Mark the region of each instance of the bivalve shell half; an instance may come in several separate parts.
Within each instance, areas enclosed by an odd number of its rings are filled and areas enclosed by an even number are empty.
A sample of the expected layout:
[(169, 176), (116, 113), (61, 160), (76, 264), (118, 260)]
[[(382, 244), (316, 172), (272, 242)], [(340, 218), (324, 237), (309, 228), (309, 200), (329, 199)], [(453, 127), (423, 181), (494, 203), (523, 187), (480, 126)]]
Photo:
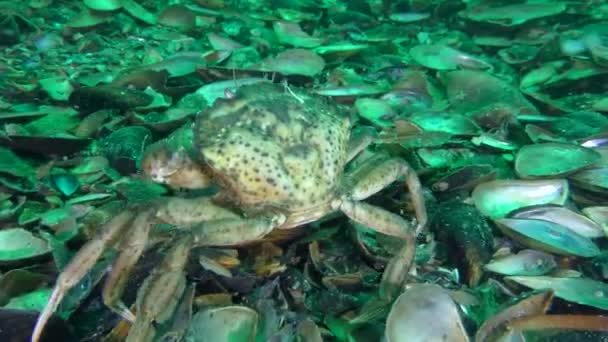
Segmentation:
[(392, 342), (443, 341), (463, 342), (469, 340), (462, 323), (458, 308), (446, 290), (435, 284), (422, 284), (416, 285), (399, 296), (393, 305), (387, 319), (385, 334), (386, 341)]
[(241, 341), (253, 341), (256, 334), (257, 326), (259, 318), (257, 313), (253, 310), (244, 306), (228, 306), (222, 307), (210, 308), (199, 312), (192, 317), (191, 323), (186, 336), (186, 341), (196, 342), (211, 341), (218, 342)]

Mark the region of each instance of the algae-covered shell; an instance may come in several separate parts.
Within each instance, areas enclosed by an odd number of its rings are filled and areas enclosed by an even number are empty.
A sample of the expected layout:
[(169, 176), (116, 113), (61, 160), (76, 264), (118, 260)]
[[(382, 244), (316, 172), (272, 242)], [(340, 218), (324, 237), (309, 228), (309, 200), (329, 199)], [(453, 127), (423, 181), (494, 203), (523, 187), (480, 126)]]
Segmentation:
[(594, 257), (601, 253), (600, 249), (589, 239), (576, 233), (571, 230), (553, 222), (531, 219), (501, 219), (494, 221), (505, 235), (528, 247), (538, 249), (546, 252), (564, 255), (587, 257)]
[(484, 183), (477, 186), (472, 193), (472, 197), (477, 208), (485, 215), (493, 219), (502, 218), (514, 210), (534, 205), (547, 204), (554, 204), (563, 205), (567, 200), (569, 193), (568, 181), (561, 179), (548, 179), (546, 180), (497, 180)]
[(578, 145), (552, 142), (553, 143), (546, 143), (527, 145), (521, 148), (518, 152), (515, 161), (515, 171), (520, 177), (525, 178), (559, 176), (575, 172), (596, 162), (601, 158), (600, 154), (592, 149), (586, 148)]

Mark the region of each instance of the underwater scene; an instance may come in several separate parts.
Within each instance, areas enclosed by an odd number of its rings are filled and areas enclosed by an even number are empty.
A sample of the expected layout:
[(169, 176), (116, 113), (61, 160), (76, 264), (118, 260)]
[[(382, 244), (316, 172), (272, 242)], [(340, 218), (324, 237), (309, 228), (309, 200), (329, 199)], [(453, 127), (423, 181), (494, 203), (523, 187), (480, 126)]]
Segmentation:
[(47, 0), (0, 0), (0, 342), (270, 342), (608, 341), (608, 0)]

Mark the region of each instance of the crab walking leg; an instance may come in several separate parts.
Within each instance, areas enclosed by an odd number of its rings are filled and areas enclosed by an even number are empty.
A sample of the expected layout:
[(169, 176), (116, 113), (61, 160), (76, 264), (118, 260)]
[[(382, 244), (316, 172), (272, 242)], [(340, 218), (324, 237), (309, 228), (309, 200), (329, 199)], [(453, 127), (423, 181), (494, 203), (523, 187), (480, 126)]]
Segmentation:
[(97, 236), (91, 240), (82, 248), (78, 251), (58, 277), (54, 288), (48, 301), (47, 305), (41, 313), (34, 328), (31, 341), (36, 342), (40, 340), (44, 327), (63, 298), (68, 290), (75, 286), (88, 272), (96, 263), (108, 246), (115, 242), (123, 231), (128, 228), (128, 223), (132, 219), (132, 215), (128, 212), (124, 211), (104, 225), (100, 230)]
[(353, 200), (363, 200), (380, 191), (393, 182), (404, 176), (406, 181), (406, 185), (411, 196), (415, 212), (417, 223), (415, 231), (417, 236), (426, 226), (428, 220), (421, 184), (415, 172), (404, 160), (396, 158), (386, 159), (379, 162), (377, 158), (371, 158), (358, 167), (350, 176), (354, 181), (353, 187), (350, 195)]
[(180, 198), (182, 197), (170, 197), (161, 205), (156, 213), (156, 217), (166, 223), (179, 227), (187, 227), (192, 226), (200, 222), (206, 222), (221, 219), (234, 219), (242, 217), (232, 211), (213, 203), (212, 198), (208, 197)]
[(125, 319), (131, 322), (135, 321), (135, 317), (126, 305), (122, 302), (121, 297), (124, 291), (125, 285), (132, 270), (144, 251), (148, 240), (148, 236), (151, 226), (150, 219), (152, 211), (148, 210), (140, 214), (134, 219), (132, 228), (125, 239), (121, 241), (119, 247), (120, 253), (113, 265), (111, 270), (106, 279), (102, 292), (102, 297), (105, 305), (117, 313)]
[(184, 269), (188, 260), (190, 250), (193, 244), (192, 236), (188, 235), (177, 240), (174, 246), (169, 250), (161, 263), (146, 279), (139, 290), (136, 302), (136, 318), (130, 330), (126, 342), (137, 342), (152, 341), (156, 333), (153, 324), (155, 322), (162, 323), (171, 318), (174, 311), (186, 287), (186, 279)]
[(240, 218), (229, 218), (210, 221), (191, 226), (191, 232), (194, 237), (196, 246), (231, 246), (258, 241), (275, 229), (284, 223), (286, 219), (284, 215), (278, 214), (271, 217), (264, 216), (262, 217)]
[[(382, 156), (378, 156), (366, 160), (348, 175), (353, 184), (350, 194), (350, 198), (341, 199), (338, 207), (350, 218), (384, 234), (400, 237), (404, 241), (404, 245), (398, 253), (391, 258), (384, 271), (380, 285), (380, 297), (386, 299), (392, 299), (399, 293), (400, 289), (406, 278), (415, 256), (415, 238), (426, 226), (428, 219), (420, 182), (414, 170), (403, 160), (396, 158), (388, 159)], [(411, 224), (399, 216), (377, 207), (359, 201), (365, 199), (381, 190), (404, 175), (407, 187), (412, 198), (416, 219), (416, 226), (414, 229)]]
[(379, 289), (380, 297), (384, 299), (390, 299), (395, 297), (400, 291), (402, 285), (405, 281), (409, 270), (414, 261), (416, 244), (415, 234), (410, 223), (400, 216), (375, 206), (366, 203), (346, 200), (342, 200), (339, 209), (348, 217), (352, 220), (384, 234), (399, 237), (404, 241), (402, 248), (389, 261), (383, 274)]
[(397, 297), (401, 292), (408, 275), (409, 270), (414, 262), (416, 246), (416, 240), (414, 234), (409, 234), (404, 240), (404, 244), (400, 250), (389, 260), (382, 275), (382, 277), (380, 282), (379, 293), (380, 298), (391, 301)]

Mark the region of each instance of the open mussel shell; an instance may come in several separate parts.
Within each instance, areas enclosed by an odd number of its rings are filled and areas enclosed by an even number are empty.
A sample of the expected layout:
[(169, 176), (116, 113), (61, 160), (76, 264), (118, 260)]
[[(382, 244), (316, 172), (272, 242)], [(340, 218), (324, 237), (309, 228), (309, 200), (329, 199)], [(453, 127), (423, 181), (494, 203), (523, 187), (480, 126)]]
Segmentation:
[(541, 250), (545, 252), (571, 256), (592, 257), (599, 255), (601, 251), (590, 239), (580, 235), (562, 225), (547, 221), (534, 219), (500, 219), (494, 221), (502, 232), (516, 241), (527, 247)]
[(557, 263), (554, 256), (550, 254), (530, 249), (525, 249), (516, 254), (497, 258), (492, 260), (484, 266), (484, 270), (504, 275), (509, 275), (532, 276), (543, 275), (548, 273), (557, 267)]
[(386, 322), (385, 338), (387, 342), (399, 342), (406, 341), (410, 342), (425, 341), (470, 341), (464, 329), (458, 307), (450, 296), (448, 291), (435, 284), (417, 284), (400, 295), (393, 304)]
[(555, 292), (555, 296), (564, 300), (605, 310), (608, 310), (608, 284), (604, 282), (581, 278), (552, 277), (546, 276), (512, 276), (504, 278), (506, 280), (513, 281), (517, 283), (533, 289), (551, 289)]
[(578, 145), (561, 143), (542, 143), (540, 144), (526, 145), (518, 151), (515, 161), (515, 170), (519, 177), (526, 178), (559, 176), (571, 173), (592, 165), (600, 159), (601, 155), (592, 149), (586, 148)]
[(565, 227), (587, 238), (596, 238), (604, 236), (604, 232), (598, 224), (592, 220), (567, 208), (561, 206), (545, 205), (540, 206), (535, 206), (519, 210), (510, 214), (509, 218), (526, 219), (534, 219), (547, 221), (555, 223)]
[(211, 308), (200, 311), (193, 316), (186, 335), (186, 341), (193, 342), (218, 342), (241, 341), (254, 341), (256, 333), (259, 318), (257, 312), (245, 306), (227, 306), (223, 307)]
[(568, 198), (569, 192), (568, 182), (563, 179), (548, 179), (546, 180), (496, 180), (480, 184), (474, 190), (472, 194), (473, 201), (477, 207), (484, 215), (494, 219), (502, 218), (514, 210), (525, 207), (544, 204), (552, 204), (563, 205)]

